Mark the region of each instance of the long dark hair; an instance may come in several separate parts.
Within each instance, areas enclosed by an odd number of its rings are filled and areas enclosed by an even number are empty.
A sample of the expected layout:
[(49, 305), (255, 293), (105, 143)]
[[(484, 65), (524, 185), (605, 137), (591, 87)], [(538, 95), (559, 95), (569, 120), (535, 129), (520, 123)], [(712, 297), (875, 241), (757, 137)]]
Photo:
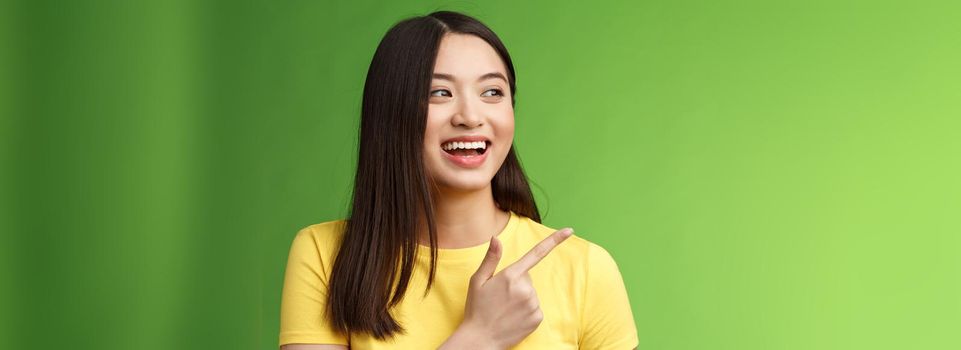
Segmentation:
[[(434, 186), (424, 166), (423, 149), (430, 86), (435, 60), (442, 37), (447, 33), (469, 34), (483, 39), (495, 49), (506, 67), (513, 106), (516, 92), (514, 67), (505, 47), (493, 31), (476, 19), (456, 12), (440, 11), (424, 16), (411, 18), (398, 22), (387, 32), (377, 48), (369, 68), (364, 89), (361, 115), (358, 163), (354, 186), (352, 208), (330, 277), (328, 306), (329, 318), (334, 328), (343, 333), (368, 333), (381, 340), (406, 332), (388, 311), (405, 296), (414, 266), (418, 229), (427, 228), (430, 240), (431, 261), (429, 277), (425, 294), (430, 290), (435, 275), (437, 251), (433, 204), (430, 189)], [(512, 146), (503, 164), (492, 179), (492, 189), (494, 200), (498, 207), (541, 222), (540, 216), (529, 185)]]

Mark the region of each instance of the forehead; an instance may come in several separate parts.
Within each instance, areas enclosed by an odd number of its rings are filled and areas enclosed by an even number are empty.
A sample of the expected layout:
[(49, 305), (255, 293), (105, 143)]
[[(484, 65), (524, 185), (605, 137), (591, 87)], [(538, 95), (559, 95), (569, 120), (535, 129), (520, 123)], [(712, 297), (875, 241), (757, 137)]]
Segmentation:
[(497, 52), (484, 40), (473, 35), (457, 34), (446, 34), (441, 41), (434, 69), (434, 73), (444, 73), (453, 75), (459, 78), (472, 79), (491, 72), (500, 72), (506, 76), (506, 69)]

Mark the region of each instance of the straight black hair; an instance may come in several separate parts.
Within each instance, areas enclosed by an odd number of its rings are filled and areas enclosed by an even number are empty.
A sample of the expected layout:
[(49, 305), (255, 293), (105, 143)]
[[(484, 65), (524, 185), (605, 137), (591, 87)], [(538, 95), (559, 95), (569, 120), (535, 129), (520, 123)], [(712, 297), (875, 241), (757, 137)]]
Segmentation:
[[(389, 312), (405, 296), (414, 266), (417, 245), (417, 230), (426, 227), (430, 238), (431, 264), (425, 296), (429, 291), (434, 278), (437, 252), (433, 204), (430, 189), (434, 186), (424, 166), (423, 149), (430, 85), (440, 42), (444, 35), (451, 33), (474, 35), (484, 40), (494, 48), (506, 67), (513, 105), (516, 101), (515, 71), (506, 48), (492, 30), (476, 19), (456, 12), (440, 11), (400, 21), (388, 30), (377, 48), (370, 65), (364, 87), (359, 135), (360, 143), (351, 210), (340, 247), (333, 266), (328, 289), (328, 318), (335, 329), (344, 334), (366, 333), (382, 340), (406, 331)], [(541, 222), (540, 216), (527, 180), (512, 146), (491, 183), (494, 200), (498, 207)]]

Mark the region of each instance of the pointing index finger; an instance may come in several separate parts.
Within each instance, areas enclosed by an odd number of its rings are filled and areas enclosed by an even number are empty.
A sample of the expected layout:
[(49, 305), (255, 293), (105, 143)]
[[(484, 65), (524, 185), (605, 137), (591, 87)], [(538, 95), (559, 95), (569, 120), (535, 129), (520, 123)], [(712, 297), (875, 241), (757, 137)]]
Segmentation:
[(517, 261), (512, 264), (509, 268), (516, 269), (524, 272), (528, 271), (545, 257), (558, 245), (572, 235), (574, 229), (568, 228), (564, 228), (553, 233), (544, 239), (536, 245), (522, 257)]

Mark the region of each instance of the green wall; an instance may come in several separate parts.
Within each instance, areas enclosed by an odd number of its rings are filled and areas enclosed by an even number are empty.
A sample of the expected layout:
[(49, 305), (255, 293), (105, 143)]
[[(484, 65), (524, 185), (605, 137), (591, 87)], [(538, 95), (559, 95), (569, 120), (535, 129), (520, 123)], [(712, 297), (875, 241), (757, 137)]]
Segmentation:
[(380, 37), (396, 20), (438, 9), (458, 9), (481, 18), (500, 35), (513, 55), (518, 73), (515, 142), (550, 227), (573, 226), (580, 235), (607, 248), (619, 264), (630, 295), (642, 349), (959, 349), (961, 345), (961, 7), (956, 1), (657, 1), (585, 2), (452, 1), (446, 2), (176, 1), (16, 1), (0, 4), (0, 170), (2, 248), (1, 348), (179, 349), (276, 349), (280, 292), (287, 248), (299, 227), (345, 216), (354, 163), (360, 99), (367, 66)]

